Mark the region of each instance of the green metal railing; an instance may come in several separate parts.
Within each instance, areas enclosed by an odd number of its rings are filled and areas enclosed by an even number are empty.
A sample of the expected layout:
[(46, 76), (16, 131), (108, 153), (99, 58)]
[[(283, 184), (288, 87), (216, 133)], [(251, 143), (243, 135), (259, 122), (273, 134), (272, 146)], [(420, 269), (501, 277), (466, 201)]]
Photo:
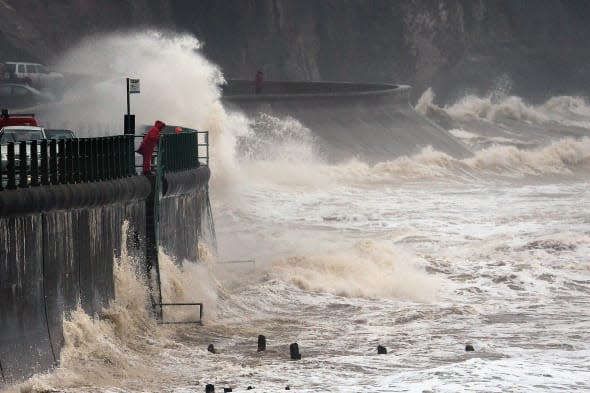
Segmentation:
[[(158, 146), (152, 157), (154, 172), (157, 172), (158, 166), (162, 166), (163, 174), (173, 172), (197, 168), (200, 166), (209, 166), (209, 138), (208, 131), (200, 131), (184, 128), (182, 132), (171, 132), (167, 130), (176, 128), (168, 125), (161, 134)], [(134, 139), (141, 140), (144, 136), (140, 135), (136, 135)], [(141, 165), (136, 165), (136, 168), (141, 168)]]
[(207, 131), (187, 131), (179, 133), (169, 133), (161, 134), (158, 149), (158, 166), (162, 167), (163, 173), (182, 171), (197, 168), (202, 165), (208, 166), (209, 162), (209, 144)]
[(0, 171), (0, 190), (33, 187), (46, 185), (71, 184), (101, 181), (117, 179), (135, 175), (133, 136), (129, 135), (120, 135), (107, 137), (70, 139), (11, 142), (1, 146), (2, 153)]
[[(198, 146), (197, 135), (195, 131), (175, 134), (162, 134), (159, 141), (158, 166), (162, 168), (163, 173), (193, 169), (199, 167), (200, 164), (197, 150)], [(186, 148), (192, 146), (194, 148)]]

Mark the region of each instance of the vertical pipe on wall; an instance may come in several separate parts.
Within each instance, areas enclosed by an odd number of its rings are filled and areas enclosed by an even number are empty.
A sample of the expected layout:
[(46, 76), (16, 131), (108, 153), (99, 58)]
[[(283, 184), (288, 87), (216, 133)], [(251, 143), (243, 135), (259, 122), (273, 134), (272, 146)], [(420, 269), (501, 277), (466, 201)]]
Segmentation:
[[(44, 313), (45, 323), (47, 330), (48, 338), (52, 356), (54, 361), (54, 365), (58, 365), (58, 357), (56, 357), (56, 352), (53, 346), (53, 341), (51, 337), (51, 333), (49, 323), (47, 308), (46, 276), (45, 268), (46, 262), (46, 252), (41, 252), (41, 273), (43, 278), (41, 281), (41, 290), (43, 294), (43, 307)], [(45, 248), (46, 242), (46, 231), (48, 227), (46, 220), (47, 220), (47, 215), (43, 214), (41, 216), (41, 243)]]

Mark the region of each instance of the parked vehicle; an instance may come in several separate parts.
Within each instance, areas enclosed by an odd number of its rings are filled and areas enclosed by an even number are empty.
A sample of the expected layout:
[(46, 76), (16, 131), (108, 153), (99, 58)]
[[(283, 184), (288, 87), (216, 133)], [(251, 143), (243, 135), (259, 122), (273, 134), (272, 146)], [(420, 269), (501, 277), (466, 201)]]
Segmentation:
[(38, 124), (34, 114), (15, 113), (11, 113), (6, 109), (2, 109), (0, 116), (0, 129), (7, 126), (14, 126), (18, 125), (29, 126), (38, 126)]
[[(27, 160), (27, 166), (30, 166), (30, 142), (34, 140), (42, 140), (47, 139), (43, 128), (35, 126), (7, 126), (0, 129), (0, 164), (1, 172), (4, 173), (8, 170), (8, 151), (7, 144), (11, 142), (15, 143), (24, 141), (27, 142), (26, 150)], [(19, 160), (18, 151), (15, 151), (15, 163), (18, 167)]]
[(45, 133), (47, 139), (72, 139), (76, 138), (75, 134), (72, 130), (64, 129), (44, 129)]
[(40, 140), (47, 139), (43, 128), (36, 126), (8, 126), (0, 129), (0, 145), (4, 145), (10, 142), (30, 141), (35, 140)]
[(0, 85), (0, 107), (4, 108), (17, 109), (32, 107), (41, 104), (50, 102), (54, 100), (54, 96), (50, 93), (46, 92), (42, 92), (28, 85), (12, 83), (4, 83)]
[(4, 63), (3, 74), (4, 79), (9, 80), (14, 79), (24, 81), (30, 81), (31, 85), (37, 88), (53, 88), (63, 84), (64, 74), (49, 71), (46, 66), (38, 63), (8, 61)]

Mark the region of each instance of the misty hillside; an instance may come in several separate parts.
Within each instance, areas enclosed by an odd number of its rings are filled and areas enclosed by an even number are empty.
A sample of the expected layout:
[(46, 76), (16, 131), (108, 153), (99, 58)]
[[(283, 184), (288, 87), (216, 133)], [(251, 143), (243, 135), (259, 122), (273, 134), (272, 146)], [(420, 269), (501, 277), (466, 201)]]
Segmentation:
[(0, 60), (34, 60), (50, 64), (83, 36), (119, 30), (152, 28), (191, 33), (205, 43), (204, 52), (211, 60), (220, 65), (227, 78), (252, 78), (257, 68), (263, 68), (268, 79), (305, 80), (342, 80), (396, 82), (414, 85), (416, 95), (432, 85), (439, 98), (452, 99), (467, 92), (485, 93), (494, 88), (523, 96), (538, 99), (557, 94), (587, 94), (590, 78), (590, 22), (590, 2), (583, 0), (438, 0), (389, 1), (385, 0), (182, 0), (82, 0), (68, 1), (0, 0)]

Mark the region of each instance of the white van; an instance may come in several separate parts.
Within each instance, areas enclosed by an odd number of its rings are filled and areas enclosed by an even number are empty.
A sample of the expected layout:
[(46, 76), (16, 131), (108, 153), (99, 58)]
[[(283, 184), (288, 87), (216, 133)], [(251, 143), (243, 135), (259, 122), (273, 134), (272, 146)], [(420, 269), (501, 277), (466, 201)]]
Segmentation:
[(55, 88), (62, 84), (63, 80), (63, 74), (49, 71), (46, 66), (38, 63), (20, 62), (9, 61), (4, 63), (3, 71), (5, 80), (16, 79), (28, 82), (33, 86), (37, 88), (43, 88), (48, 87)]

